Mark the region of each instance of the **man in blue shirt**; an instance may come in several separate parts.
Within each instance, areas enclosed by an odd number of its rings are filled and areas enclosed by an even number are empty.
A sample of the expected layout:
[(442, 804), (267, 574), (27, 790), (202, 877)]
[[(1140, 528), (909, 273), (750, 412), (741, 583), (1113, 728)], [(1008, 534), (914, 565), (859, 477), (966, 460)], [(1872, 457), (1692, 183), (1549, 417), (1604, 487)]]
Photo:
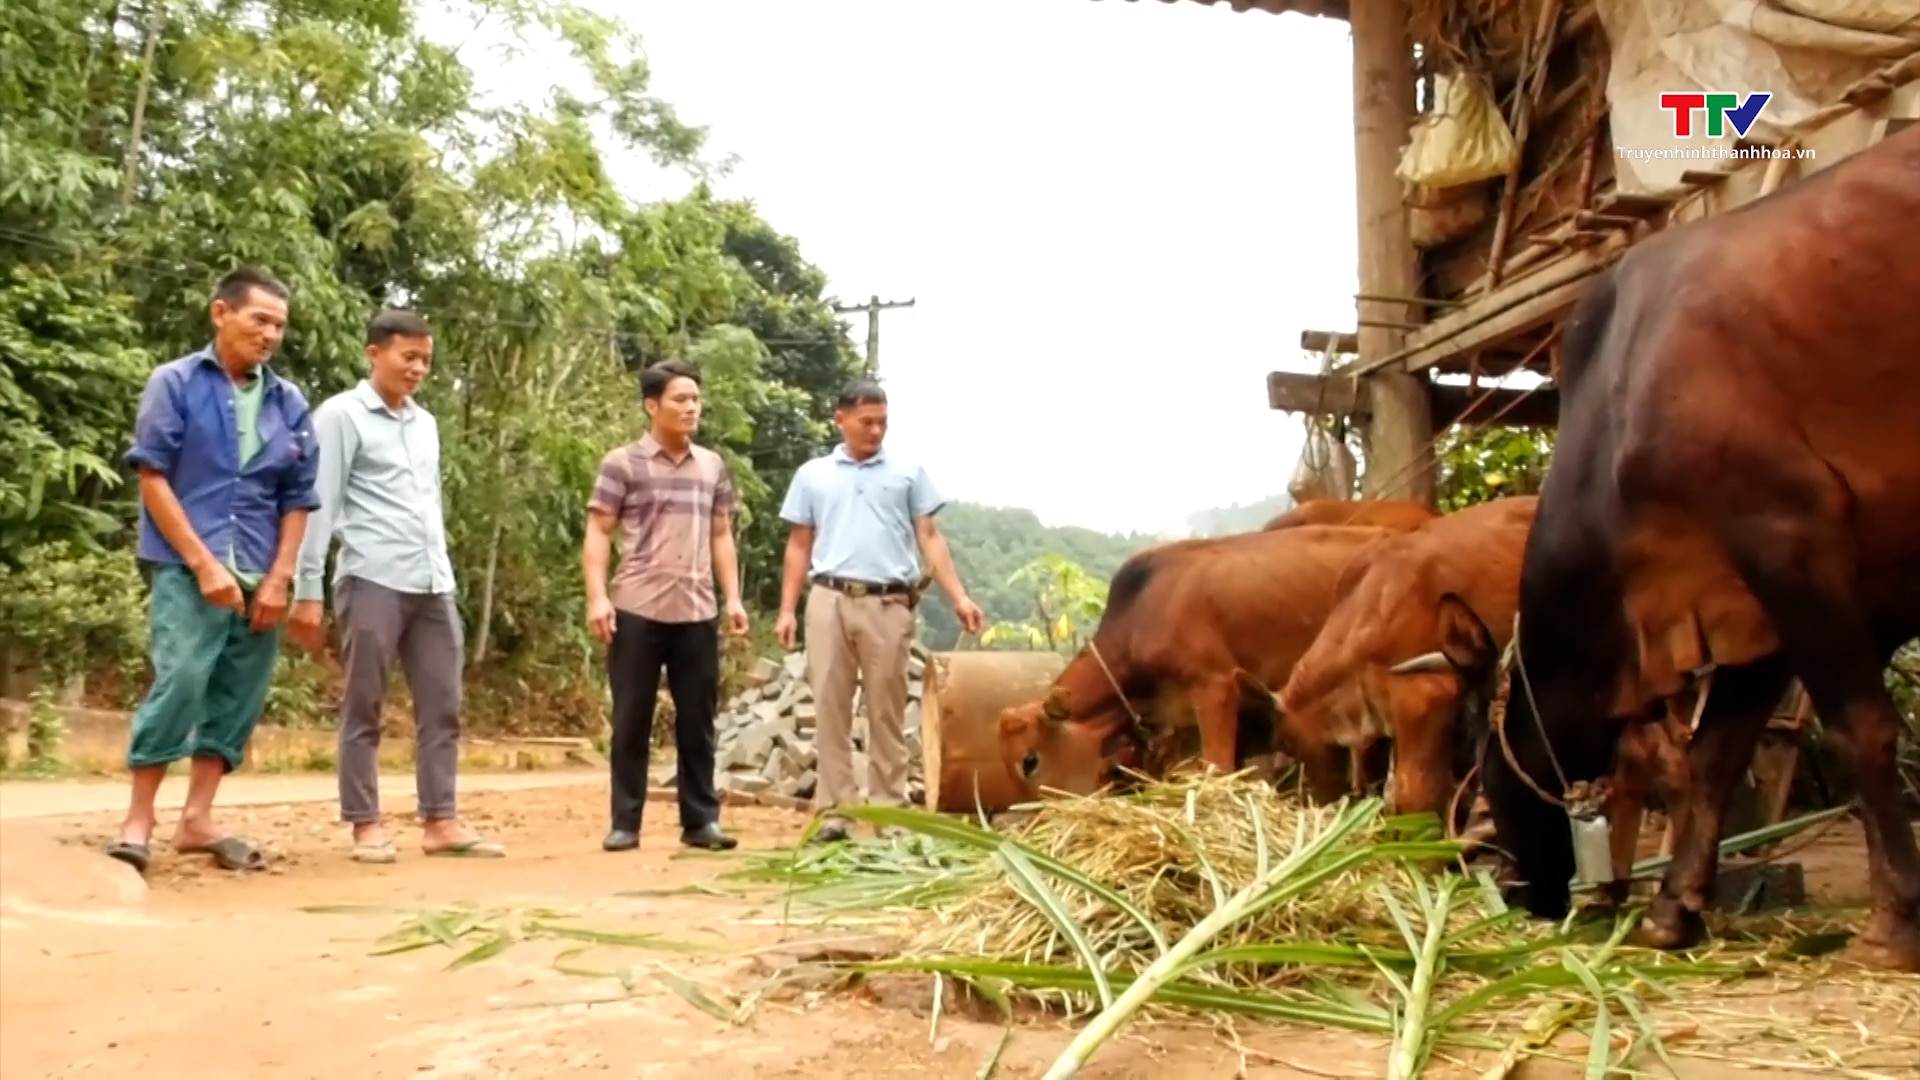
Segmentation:
[[(793, 649), (798, 631), (796, 612), (803, 583), (808, 583), (805, 635), (808, 679), (816, 701), (815, 740), (818, 762), (814, 806), (829, 809), (858, 801), (858, 779), (853, 772), (853, 699), (856, 683), (863, 689), (868, 721), (871, 802), (905, 805), (909, 763), (904, 727), (910, 647), (915, 634), (922, 561), (949, 599), (965, 631), (978, 634), (986, 619), (961, 584), (946, 543), (933, 520), (945, 502), (922, 467), (889, 457), (882, 445), (887, 427), (887, 398), (877, 382), (862, 380), (846, 388), (837, 404), (835, 419), (844, 441), (826, 456), (809, 461), (795, 472), (780, 515), (792, 526), (785, 552), (780, 608), (774, 631), (782, 647)], [(845, 820), (829, 817), (814, 837), (821, 842), (847, 839)]]
[(127, 461), (138, 469), (141, 506), (138, 556), (150, 573), (150, 653), (155, 682), (132, 720), (128, 764), (133, 776), (130, 810), (108, 854), (144, 872), (149, 861), (157, 792), (172, 761), (191, 757), (189, 791), (172, 843), (177, 852), (210, 854), (225, 869), (260, 869), (266, 860), (250, 843), (222, 832), (211, 818), (215, 794), (224, 775), (239, 766), (269, 689), (307, 513), (320, 505), (315, 486), (317, 459), (307, 403), (301, 392), (266, 366), (286, 332), (289, 290), (269, 272), (244, 266), (222, 277), (209, 304), (215, 334), (208, 347), (155, 368), (145, 385)]

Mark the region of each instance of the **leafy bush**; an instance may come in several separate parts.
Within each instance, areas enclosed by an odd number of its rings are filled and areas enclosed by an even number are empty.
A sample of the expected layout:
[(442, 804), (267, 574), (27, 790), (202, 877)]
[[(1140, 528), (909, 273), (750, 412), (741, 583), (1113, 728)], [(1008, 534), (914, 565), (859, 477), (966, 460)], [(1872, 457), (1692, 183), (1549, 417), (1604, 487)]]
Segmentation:
[(9, 565), (0, 562), (0, 641), (15, 651), (15, 658), (35, 670), (42, 685), (51, 685), (109, 663), (131, 668), (141, 663), (146, 638), (146, 589), (133, 554), (126, 550), (95, 550), (70, 541), (55, 541), (24, 548)]

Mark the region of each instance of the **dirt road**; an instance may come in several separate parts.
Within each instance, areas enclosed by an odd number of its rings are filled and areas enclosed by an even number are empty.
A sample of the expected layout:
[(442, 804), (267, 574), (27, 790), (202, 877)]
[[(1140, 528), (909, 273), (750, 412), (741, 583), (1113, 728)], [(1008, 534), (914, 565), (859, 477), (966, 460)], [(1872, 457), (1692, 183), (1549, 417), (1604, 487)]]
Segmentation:
[[(630, 895), (710, 879), (730, 858), (678, 850), (672, 804), (652, 803), (639, 852), (612, 856), (598, 850), (607, 801), (603, 778), (520, 776), (467, 783), (463, 812), (509, 845), (507, 860), (440, 860), (420, 856), (416, 832), (403, 833), (401, 862), (383, 867), (349, 863), (326, 781), (273, 777), (236, 785), (226, 823), (274, 855), (271, 872), (235, 876), (157, 849), (149, 885), (99, 853), (119, 815), (112, 785), (33, 785), (42, 791), (1, 790), (0, 855), (0, 1072), (8, 1080), (63, 1076), (256, 1078), (636, 1076), (696, 1080), (973, 1076), (1002, 1034), (998, 1025), (946, 1015), (934, 1026), (924, 984), (876, 986), (864, 994), (795, 987), (767, 992), (737, 1027), (702, 1012), (674, 985), (692, 985), (729, 1009), (749, 1000), (770, 970), (821, 938), (859, 937), (863, 928), (784, 925), (777, 896), (761, 905), (715, 895)], [(1179, 1075), (1281, 1078), (1381, 1076), (1382, 1040), (1246, 1025), (1239, 1033), (1154, 1026), (1102, 1052), (1080, 1076), (1092, 1080)], [(465, 903), (501, 912), (489, 925), (536, 921), (535, 908), (563, 929), (662, 934), (665, 948), (596, 946), (534, 930), (499, 955), (449, 970), (459, 951), (438, 946), (374, 957), (374, 946), (415, 912)], [(725, 813), (747, 850), (789, 845), (806, 821), (801, 814), (752, 807)], [(1038, 1077), (1069, 1036), (1055, 1027), (1022, 1027), (998, 1073), (1005, 1080)], [(387, 912), (306, 913), (303, 906), (388, 905)], [(608, 976), (631, 968), (632, 994)], [(408, 813), (411, 800), (395, 795), (388, 809)], [(92, 812), (57, 816), (72, 805)]]
[[(90, 780), (66, 782), (0, 782), (0, 821), (37, 817), (116, 812), (123, 810), (129, 793), (125, 781)], [(337, 798), (337, 779), (330, 775), (238, 775), (223, 780), (218, 800), (222, 806), (253, 806), (276, 803), (323, 803)], [(462, 792), (535, 790), (556, 787), (605, 784), (601, 771), (568, 771), (462, 774), (459, 780)], [(404, 774), (383, 774), (378, 781), (383, 804), (413, 798), (414, 777)], [(174, 779), (162, 791), (162, 806), (177, 806), (187, 790), (184, 779)]]

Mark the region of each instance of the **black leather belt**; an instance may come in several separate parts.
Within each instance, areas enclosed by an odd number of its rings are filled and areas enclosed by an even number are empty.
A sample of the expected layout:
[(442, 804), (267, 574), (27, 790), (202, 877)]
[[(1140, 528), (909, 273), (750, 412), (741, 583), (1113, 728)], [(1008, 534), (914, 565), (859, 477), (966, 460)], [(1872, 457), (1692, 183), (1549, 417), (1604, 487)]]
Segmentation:
[(828, 575), (819, 575), (812, 578), (813, 583), (842, 593), (855, 599), (872, 596), (909, 595), (915, 592), (914, 586), (898, 583), (878, 584), (835, 577)]

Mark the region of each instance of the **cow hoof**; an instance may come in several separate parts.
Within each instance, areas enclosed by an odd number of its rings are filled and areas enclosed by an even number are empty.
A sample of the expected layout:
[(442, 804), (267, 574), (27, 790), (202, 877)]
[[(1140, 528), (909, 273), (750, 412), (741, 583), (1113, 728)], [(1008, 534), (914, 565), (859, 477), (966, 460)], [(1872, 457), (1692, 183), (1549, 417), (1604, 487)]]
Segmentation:
[(1903, 973), (1920, 974), (1920, 926), (1891, 912), (1878, 911), (1870, 919), (1867, 927), (1849, 951), (1856, 953), (1855, 959), (1865, 967)]
[(1679, 901), (1666, 897), (1658, 897), (1640, 925), (1638, 934), (1646, 946), (1665, 951), (1689, 948), (1702, 942), (1706, 936), (1706, 923), (1701, 913), (1685, 908)]

